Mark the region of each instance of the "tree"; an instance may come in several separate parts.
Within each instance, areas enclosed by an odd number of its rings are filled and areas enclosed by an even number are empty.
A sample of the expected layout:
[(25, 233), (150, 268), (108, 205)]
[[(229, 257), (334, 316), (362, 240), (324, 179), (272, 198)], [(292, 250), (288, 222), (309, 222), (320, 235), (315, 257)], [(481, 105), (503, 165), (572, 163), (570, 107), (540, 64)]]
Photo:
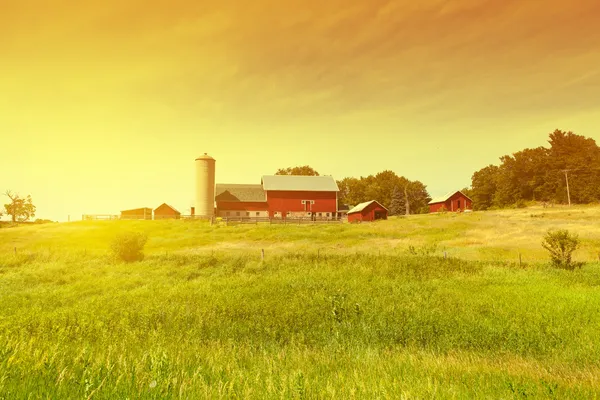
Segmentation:
[(32, 200), (30, 194), (25, 198), (20, 197), (18, 194), (15, 194), (8, 190), (4, 194), (10, 199), (10, 203), (4, 205), (6, 214), (11, 216), (13, 222), (22, 222), (26, 221), (35, 216), (36, 207), (32, 204)]
[(290, 175), (311, 176), (321, 176), (318, 172), (311, 167), (307, 165), (304, 166), (290, 167), (283, 169), (278, 169), (275, 175)]
[(401, 214), (403, 205), (403, 197), (401, 192), (398, 187), (399, 186), (395, 186), (394, 189), (392, 196), (392, 199), (389, 210), (390, 210), (390, 215), (397, 215)]
[(346, 178), (337, 182), (340, 190), (339, 195), (340, 204), (348, 204), (353, 205), (372, 200), (377, 200), (385, 207), (389, 209), (391, 215), (406, 213), (407, 203), (410, 205), (409, 210), (410, 213), (423, 213), (428, 211), (427, 204), (431, 200), (424, 184), (418, 181), (411, 181), (404, 177), (398, 175), (392, 171), (387, 170), (376, 174), (358, 178)]
[(485, 210), (493, 206), (493, 202), (497, 191), (497, 183), (499, 170), (499, 166), (490, 165), (480, 170), (475, 172), (472, 177), (472, 187), (471, 191), (473, 203), (473, 208), (476, 210)]

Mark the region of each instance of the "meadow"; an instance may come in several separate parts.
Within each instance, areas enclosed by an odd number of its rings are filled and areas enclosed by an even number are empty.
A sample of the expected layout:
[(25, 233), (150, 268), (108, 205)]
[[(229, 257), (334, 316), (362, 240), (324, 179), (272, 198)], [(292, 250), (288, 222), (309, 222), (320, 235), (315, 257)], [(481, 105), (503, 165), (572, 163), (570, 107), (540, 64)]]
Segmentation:
[[(526, 398), (600, 398), (600, 207), (584, 206), (527, 209), (401, 217), (369, 224), (349, 225), (262, 225), (214, 226), (198, 221), (97, 221), (0, 228), (0, 399), (43, 398), (145, 399), (180, 398), (360, 398), (478, 398), (501, 399)], [(574, 259), (586, 263), (581, 270), (567, 271), (550, 267), (546, 251), (540, 245), (543, 236), (550, 228), (568, 229), (581, 237), (582, 245)], [(110, 241), (122, 231), (145, 232), (149, 237), (143, 262), (121, 263), (110, 256)]]

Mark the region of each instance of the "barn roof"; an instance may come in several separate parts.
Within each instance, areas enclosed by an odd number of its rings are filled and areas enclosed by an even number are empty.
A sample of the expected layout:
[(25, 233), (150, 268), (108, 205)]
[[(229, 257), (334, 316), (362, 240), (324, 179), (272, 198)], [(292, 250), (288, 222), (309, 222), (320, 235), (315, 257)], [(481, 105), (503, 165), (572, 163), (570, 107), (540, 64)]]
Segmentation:
[(330, 176), (306, 176), (284, 175), (271, 175), (262, 177), (263, 190), (280, 191), (301, 191), (338, 192), (339, 189), (335, 180)]
[(371, 200), (371, 201), (361, 203), (357, 205), (351, 209), (347, 212), (349, 214), (361, 212), (366, 208), (373, 203), (376, 203), (387, 211), (389, 211), (385, 207), (375, 200)]
[(154, 210), (156, 213), (156, 209), (157, 210), (162, 207), (165, 206), (171, 209), (176, 212), (176, 213), (181, 214), (179, 211), (172, 206), (166, 203), (163, 203), (155, 209)]
[(152, 209), (148, 207), (142, 207), (140, 208), (131, 209), (125, 210), (121, 210), (121, 213), (126, 212), (139, 211), (148, 210), (152, 211)]
[(239, 202), (262, 202), (266, 201), (265, 193), (261, 184), (216, 184), (215, 199), (216, 201)]
[(451, 198), (451, 197), (457, 193), (461, 193), (464, 197), (472, 201), (473, 200), (460, 191), (454, 191), (448, 192), (446, 195), (437, 197), (432, 199), (428, 204), (431, 204), (442, 203), (446, 201)]

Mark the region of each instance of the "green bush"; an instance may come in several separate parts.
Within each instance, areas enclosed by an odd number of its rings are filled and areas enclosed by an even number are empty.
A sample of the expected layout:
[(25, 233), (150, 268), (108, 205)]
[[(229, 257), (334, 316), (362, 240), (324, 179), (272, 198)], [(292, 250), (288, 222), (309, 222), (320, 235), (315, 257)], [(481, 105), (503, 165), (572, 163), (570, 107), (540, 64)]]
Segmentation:
[(572, 260), (572, 253), (578, 248), (580, 243), (577, 234), (572, 234), (567, 230), (559, 230), (555, 231), (549, 230), (542, 241), (542, 246), (549, 251), (552, 263), (555, 267), (569, 270), (573, 270), (577, 267), (581, 267), (581, 263), (574, 263)]
[(114, 238), (111, 244), (111, 249), (114, 256), (118, 259), (127, 262), (141, 261), (144, 258), (143, 249), (148, 239), (146, 234), (138, 232), (126, 232), (120, 234)]

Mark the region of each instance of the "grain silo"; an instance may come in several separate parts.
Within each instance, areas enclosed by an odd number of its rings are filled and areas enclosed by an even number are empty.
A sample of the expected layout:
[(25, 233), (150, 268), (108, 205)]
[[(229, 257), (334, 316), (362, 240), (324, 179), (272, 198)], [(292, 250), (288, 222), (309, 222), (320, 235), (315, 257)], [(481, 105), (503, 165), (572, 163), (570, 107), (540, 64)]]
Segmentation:
[(205, 153), (204, 155), (199, 157), (195, 160), (196, 164), (196, 200), (195, 215), (199, 217), (213, 217), (214, 213), (215, 189), (215, 159)]

